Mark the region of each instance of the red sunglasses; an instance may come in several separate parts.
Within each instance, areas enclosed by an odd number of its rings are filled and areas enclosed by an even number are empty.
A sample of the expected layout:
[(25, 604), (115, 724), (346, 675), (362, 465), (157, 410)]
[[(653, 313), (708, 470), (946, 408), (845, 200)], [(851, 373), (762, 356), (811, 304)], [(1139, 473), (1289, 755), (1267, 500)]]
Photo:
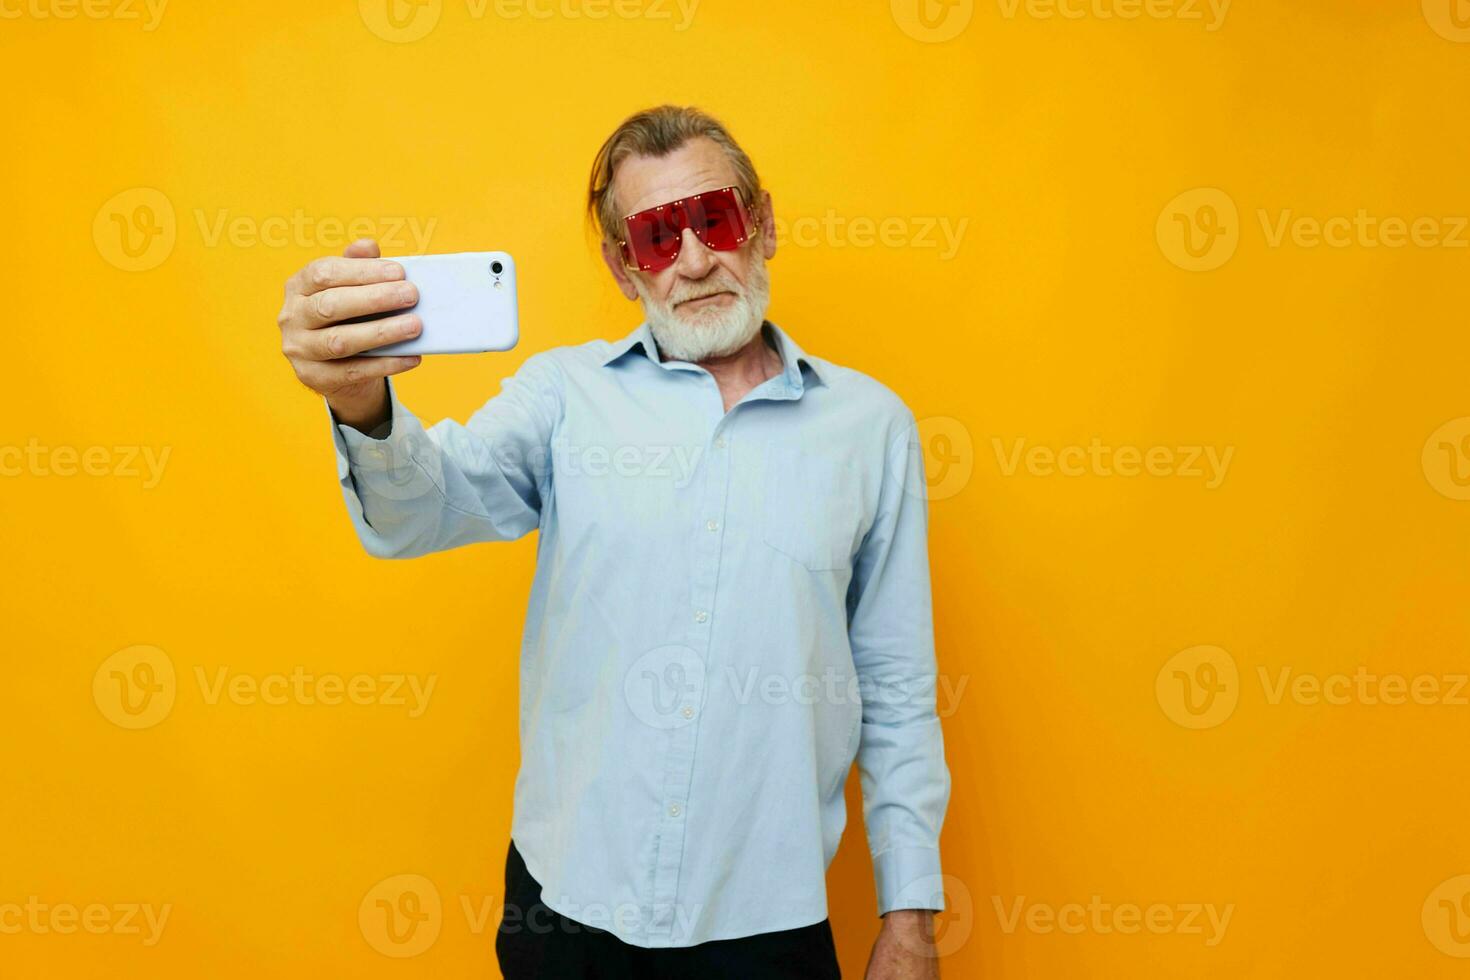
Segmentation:
[(656, 206), (624, 217), (627, 237), (618, 242), (625, 264), (649, 272), (661, 271), (674, 263), (680, 252), (683, 230), (688, 227), (707, 248), (718, 251), (734, 250), (748, 240), (753, 227), (738, 187), (729, 186)]

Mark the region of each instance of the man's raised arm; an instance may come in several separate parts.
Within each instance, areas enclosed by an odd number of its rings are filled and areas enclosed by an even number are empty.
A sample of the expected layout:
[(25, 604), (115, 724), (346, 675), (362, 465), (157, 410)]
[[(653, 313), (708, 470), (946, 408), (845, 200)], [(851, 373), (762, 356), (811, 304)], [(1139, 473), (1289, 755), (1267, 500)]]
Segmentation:
[(514, 540), (536, 527), (551, 477), (550, 438), (561, 411), (560, 373), (549, 353), (534, 354), (465, 425), (446, 419), (427, 429), (398, 400), (388, 377), (418, 365), (418, 357), (368, 357), (362, 351), (417, 335), (422, 327), (416, 314), (400, 314), (365, 323), (347, 324), (341, 320), (413, 306), (418, 296), (398, 263), (381, 259), (374, 242), (355, 242), (341, 258), (317, 259), (290, 279), (280, 319), (283, 351), (301, 381), (326, 399), (338, 461), (338, 475), (353, 524), (367, 552), (379, 557), (412, 557), (477, 541)]

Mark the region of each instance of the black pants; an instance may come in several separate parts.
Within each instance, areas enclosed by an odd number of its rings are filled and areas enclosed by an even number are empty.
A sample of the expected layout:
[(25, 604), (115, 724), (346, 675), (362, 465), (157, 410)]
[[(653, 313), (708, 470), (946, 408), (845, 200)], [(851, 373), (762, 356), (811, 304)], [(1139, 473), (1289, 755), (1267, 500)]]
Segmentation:
[(510, 913), (503, 916), (496, 937), (496, 954), (505, 980), (841, 980), (829, 922), (735, 939), (711, 941), (690, 947), (649, 949), (626, 944), (611, 933), (566, 918), (540, 902), (540, 884), (533, 879), (512, 841), (508, 852), (505, 877), (505, 904)]

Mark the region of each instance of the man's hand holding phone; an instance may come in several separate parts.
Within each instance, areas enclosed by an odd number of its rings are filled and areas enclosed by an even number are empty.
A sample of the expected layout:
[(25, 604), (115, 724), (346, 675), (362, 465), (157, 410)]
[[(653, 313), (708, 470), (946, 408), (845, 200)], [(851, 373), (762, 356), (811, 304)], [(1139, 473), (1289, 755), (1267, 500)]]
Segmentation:
[[(302, 384), (324, 396), (338, 420), (369, 435), (389, 421), (390, 409), (385, 378), (415, 368), (420, 362), (420, 356), (364, 356), (364, 352), (388, 344), (417, 337), (423, 329), (419, 315), (410, 312), (392, 313), (415, 306), (419, 298), (418, 289), (408, 281), (402, 264), (381, 258), (377, 242), (366, 238), (350, 244), (341, 257), (325, 257), (312, 261), (288, 280), (278, 322), (281, 332), (282, 350)], [(365, 322), (343, 323), (354, 318), (376, 314), (391, 314)]]

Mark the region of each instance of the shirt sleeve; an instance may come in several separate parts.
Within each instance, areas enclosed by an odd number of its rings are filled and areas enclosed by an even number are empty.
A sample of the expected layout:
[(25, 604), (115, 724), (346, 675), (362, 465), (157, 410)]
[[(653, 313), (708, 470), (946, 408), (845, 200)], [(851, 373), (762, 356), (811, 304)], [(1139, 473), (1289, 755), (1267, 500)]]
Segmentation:
[(936, 708), (936, 675), (927, 538), (928, 505), (922, 455), (912, 414), (907, 411), (891, 430), (876, 518), (858, 552), (848, 596), (849, 636), (863, 702), (858, 761), (866, 831), (874, 866), (879, 915), (905, 908), (941, 910), (945, 909), (939, 853), (939, 836), (950, 793), (950, 775), (944, 757), (942, 729)]
[(551, 438), (562, 412), (563, 396), (560, 371), (548, 351), (529, 357), (512, 377), (502, 380), (502, 390), (462, 424), (448, 418), (427, 429), (398, 399), (392, 380), (388, 378), (391, 418), (386, 432), (370, 436), (337, 422), (328, 406), (341, 489), (355, 530), (367, 552), (379, 558), (408, 558), (476, 542), (516, 540), (538, 526), (542, 503), (551, 494)]

